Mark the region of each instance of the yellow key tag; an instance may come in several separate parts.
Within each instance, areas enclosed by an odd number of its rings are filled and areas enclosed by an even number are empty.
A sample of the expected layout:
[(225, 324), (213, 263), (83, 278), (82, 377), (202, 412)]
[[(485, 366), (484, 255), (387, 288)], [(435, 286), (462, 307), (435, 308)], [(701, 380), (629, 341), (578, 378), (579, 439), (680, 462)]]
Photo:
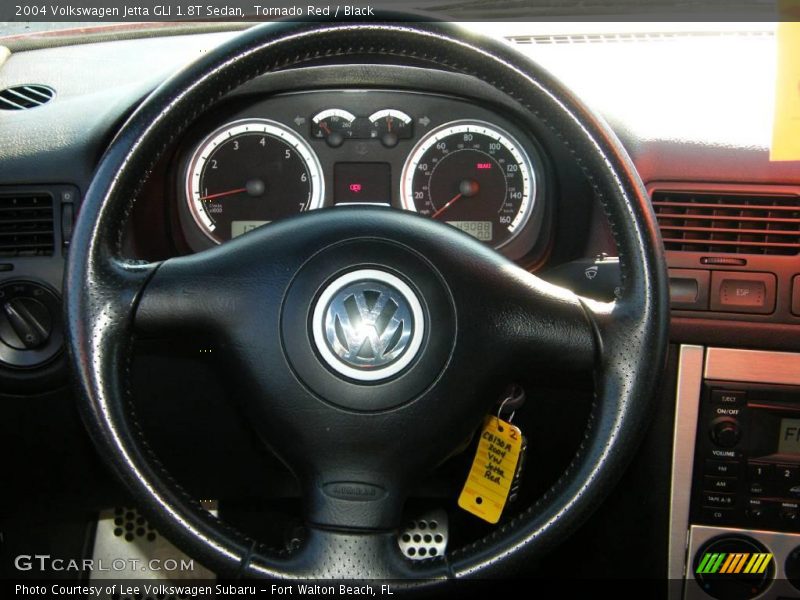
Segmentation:
[(486, 521), (493, 524), (498, 522), (507, 500), (516, 470), (522, 444), (522, 435), (520, 429), (492, 415), (486, 417), (480, 435), (477, 451), (466, 482), (458, 500), (458, 505), (465, 510)]

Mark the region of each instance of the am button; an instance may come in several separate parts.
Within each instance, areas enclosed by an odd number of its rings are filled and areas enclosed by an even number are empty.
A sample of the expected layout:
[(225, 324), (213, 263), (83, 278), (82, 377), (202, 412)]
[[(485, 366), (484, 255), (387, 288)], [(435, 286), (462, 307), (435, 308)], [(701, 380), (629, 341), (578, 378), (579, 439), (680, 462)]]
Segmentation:
[(731, 492), (736, 491), (737, 478), (720, 477), (704, 476), (704, 490), (711, 492), (717, 491), (722, 492)]

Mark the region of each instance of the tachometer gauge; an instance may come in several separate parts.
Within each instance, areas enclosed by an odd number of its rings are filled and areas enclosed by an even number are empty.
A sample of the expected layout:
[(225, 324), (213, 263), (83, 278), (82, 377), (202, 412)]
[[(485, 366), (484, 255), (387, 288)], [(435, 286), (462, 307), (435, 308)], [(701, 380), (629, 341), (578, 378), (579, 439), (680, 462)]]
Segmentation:
[(519, 233), (530, 217), (535, 197), (535, 175), (529, 157), (519, 142), (508, 133), (496, 126), (482, 121), (456, 121), (431, 130), (414, 148), (406, 162), (401, 177), (401, 196), (403, 207), (449, 224), (496, 248), (505, 245)]
[(216, 243), (223, 242), (269, 222), (307, 210), (319, 208), (322, 204), (324, 183), (318, 159), (307, 143), (290, 129), (277, 122), (263, 119), (247, 119), (226, 124), (213, 132), (199, 144), (189, 163), (186, 178), (187, 200), (192, 217), (204, 234)]

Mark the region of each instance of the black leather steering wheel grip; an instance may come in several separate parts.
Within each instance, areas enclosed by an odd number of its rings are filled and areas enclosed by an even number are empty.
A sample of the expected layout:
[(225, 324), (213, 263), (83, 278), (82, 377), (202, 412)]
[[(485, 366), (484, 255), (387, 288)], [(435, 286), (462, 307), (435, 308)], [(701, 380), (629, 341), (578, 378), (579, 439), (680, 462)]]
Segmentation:
[[(185, 68), (154, 91), (125, 124), (102, 159), (81, 210), (72, 243), (65, 286), (69, 345), (84, 414), (91, 436), (137, 500), (176, 544), (221, 575), (293, 577), (414, 578), (428, 585), (454, 577), (498, 574), (518, 560), (542, 554), (579, 525), (612, 487), (635, 450), (651, 408), (653, 394), (666, 349), (668, 313), (666, 273), (659, 239), (646, 193), (627, 155), (606, 125), (544, 71), (498, 41), (476, 38), (445, 24), (353, 23), (349, 24), (271, 24), (250, 29)], [(463, 233), (404, 211), (365, 207), (322, 210), (280, 221), (203, 253), (145, 265), (122, 257), (121, 240), (125, 219), (154, 162), (188, 125), (227, 93), (261, 73), (324, 61), (327, 56), (362, 61), (420, 61), (434, 68), (462, 71), (495, 85), (525, 108), (525, 118), (552, 129), (572, 151), (606, 210), (619, 248), (623, 286), (615, 303), (599, 304), (545, 283)], [(293, 556), (272, 552), (208, 514), (166, 473), (149, 450), (129, 406), (126, 376), (133, 333), (202, 331), (224, 349), (226, 365), (255, 429), (297, 476), (302, 486), (310, 540)], [(522, 370), (594, 370), (597, 392), (585, 438), (567, 472), (538, 503), (479, 542), (440, 558), (411, 565), (400, 556), (393, 534), (412, 481), (446, 459), (479, 424), (509, 374)], [(316, 307), (333, 283), (355, 272), (379, 274), (420, 306), (412, 318), (424, 333), (401, 370), (371, 381), (335, 368), (314, 336)]]

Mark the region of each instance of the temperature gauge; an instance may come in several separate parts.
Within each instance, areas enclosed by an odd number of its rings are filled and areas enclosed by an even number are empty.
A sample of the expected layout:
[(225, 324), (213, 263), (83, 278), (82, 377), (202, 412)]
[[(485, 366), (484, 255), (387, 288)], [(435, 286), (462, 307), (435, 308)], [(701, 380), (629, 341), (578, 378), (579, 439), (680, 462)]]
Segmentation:
[(353, 137), (353, 124), (356, 118), (352, 113), (342, 109), (328, 109), (319, 113), (312, 118), (311, 137), (319, 139), (323, 139), (332, 147), (337, 147), (341, 145), (345, 139)]
[(384, 146), (389, 147), (394, 147), (400, 139), (412, 138), (412, 120), (410, 116), (401, 111), (393, 109), (385, 109), (373, 113), (369, 118), (372, 127), (370, 133), (370, 137), (380, 139)]

